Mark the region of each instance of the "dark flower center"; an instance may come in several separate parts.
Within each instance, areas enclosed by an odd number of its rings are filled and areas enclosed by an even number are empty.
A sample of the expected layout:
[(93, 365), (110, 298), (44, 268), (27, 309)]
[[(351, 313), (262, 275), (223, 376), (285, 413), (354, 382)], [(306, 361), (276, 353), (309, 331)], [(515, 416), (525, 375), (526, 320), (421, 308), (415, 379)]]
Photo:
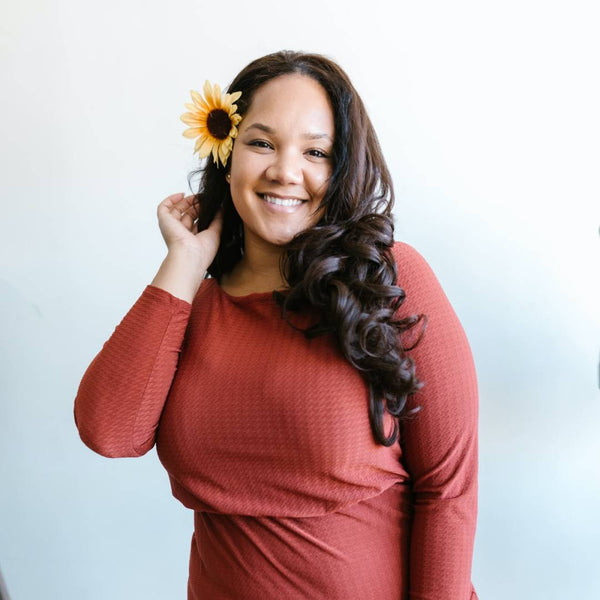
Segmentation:
[(231, 123), (230, 118), (227, 112), (221, 109), (214, 109), (207, 115), (207, 127), (211, 135), (216, 138), (222, 140), (228, 137), (231, 127)]

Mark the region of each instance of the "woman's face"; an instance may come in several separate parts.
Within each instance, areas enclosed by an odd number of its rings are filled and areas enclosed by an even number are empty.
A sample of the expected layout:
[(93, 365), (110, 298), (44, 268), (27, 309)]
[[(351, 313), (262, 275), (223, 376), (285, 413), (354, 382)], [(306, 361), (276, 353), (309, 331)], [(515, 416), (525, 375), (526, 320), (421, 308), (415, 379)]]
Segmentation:
[(245, 243), (266, 247), (280, 246), (288, 242), (298, 233), (316, 224), (324, 211), (316, 211), (326, 192), (332, 169), (332, 152), (334, 133), (334, 115), (326, 92), (314, 79), (298, 74), (279, 76), (256, 90), (251, 104), (240, 124), (231, 157), (230, 185), (233, 203), (244, 224)]

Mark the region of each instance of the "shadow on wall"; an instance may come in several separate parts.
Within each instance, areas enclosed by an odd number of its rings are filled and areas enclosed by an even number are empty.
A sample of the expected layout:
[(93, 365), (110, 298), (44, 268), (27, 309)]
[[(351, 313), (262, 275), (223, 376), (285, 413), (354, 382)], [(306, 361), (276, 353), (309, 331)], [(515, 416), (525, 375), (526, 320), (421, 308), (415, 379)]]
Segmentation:
[(10, 597), (3, 578), (1, 570), (0, 571), (0, 600), (10, 600)]

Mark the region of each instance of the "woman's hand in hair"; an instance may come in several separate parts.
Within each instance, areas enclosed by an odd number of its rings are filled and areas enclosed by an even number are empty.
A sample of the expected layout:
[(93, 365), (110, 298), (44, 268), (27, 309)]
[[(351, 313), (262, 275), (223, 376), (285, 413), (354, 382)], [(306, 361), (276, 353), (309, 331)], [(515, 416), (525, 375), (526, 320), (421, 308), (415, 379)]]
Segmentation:
[(160, 203), (157, 210), (160, 229), (168, 248), (168, 253), (152, 282), (153, 285), (162, 289), (181, 299), (191, 303), (204, 278), (205, 273), (215, 258), (219, 245), (222, 226), (222, 215), (220, 210), (208, 228), (199, 233), (197, 224), (198, 212), (194, 204), (194, 196), (185, 197), (181, 192), (170, 196)]
[(198, 254), (207, 265), (211, 264), (218, 250), (222, 225), (222, 212), (218, 212), (209, 227), (205, 230), (198, 232), (197, 220), (198, 216), (198, 208), (193, 195), (185, 197), (183, 193), (178, 193), (169, 196), (158, 205), (157, 214), (161, 233), (170, 252), (182, 250), (188, 253), (193, 252)]

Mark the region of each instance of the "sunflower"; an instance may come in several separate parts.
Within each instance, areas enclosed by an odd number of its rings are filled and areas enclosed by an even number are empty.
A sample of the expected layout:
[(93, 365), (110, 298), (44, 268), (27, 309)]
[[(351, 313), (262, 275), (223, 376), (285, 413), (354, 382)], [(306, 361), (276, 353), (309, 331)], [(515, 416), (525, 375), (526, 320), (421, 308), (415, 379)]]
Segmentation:
[(200, 158), (204, 158), (212, 154), (214, 162), (218, 165), (218, 159), (225, 167), (233, 146), (233, 140), (238, 134), (237, 126), (242, 118), (237, 112), (237, 105), (233, 103), (240, 98), (242, 92), (222, 93), (219, 84), (212, 85), (207, 80), (203, 87), (204, 97), (192, 89), (191, 94), (194, 104), (186, 103), (185, 107), (191, 112), (184, 113), (180, 118), (184, 123), (191, 126), (183, 134), (186, 138), (197, 139), (195, 145), (194, 152), (198, 152)]

